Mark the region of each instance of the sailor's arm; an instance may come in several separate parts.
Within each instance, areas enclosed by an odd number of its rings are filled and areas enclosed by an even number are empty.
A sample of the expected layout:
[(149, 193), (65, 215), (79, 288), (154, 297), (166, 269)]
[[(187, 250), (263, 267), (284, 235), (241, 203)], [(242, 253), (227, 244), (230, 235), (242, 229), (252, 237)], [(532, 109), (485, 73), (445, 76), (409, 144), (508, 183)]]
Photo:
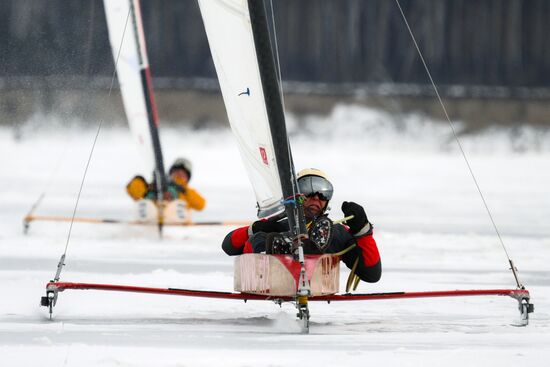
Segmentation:
[(265, 251), (265, 234), (272, 232), (279, 232), (285, 229), (281, 224), (275, 220), (257, 220), (249, 226), (239, 228), (229, 233), (224, 239), (222, 243), (222, 249), (230, 256), (240, 255), (244, 253), (252, 253)]
[(348, 231), (354, 238), (357, 246), (353, 250), (342, 256), (342, 259), (349, 268), (352, 268), (355, 261), (359, 258), (358, 264), (356, 269), (356, 273), (361, 280), (372, 283), (380, 281), (382, 269), (380, 256), (376, 242), (373, 236), (373, 229), (371, 224), (368, 220), (364, 209), (358, 204), (351, 202), (344, 202), (342, 205), (342, 210), (346, 216), (353, 215), (353, 219), (346, 221), (349, 227)]
[(360, 279), (366, 282), (374, 283), (380, 281), (382, 270), (381, 261), (378, 249), (371, 230), (371, 233), (356, 239), (357, 246), (355, 258), (360, 257), (360, 260), (356, 269), (356, 273)]
[(179, 194), (179, 199), (186, 201), (187, 205), (191, 208), (195, 210), (200, 211), (204, 209), (206, 202), (203, 196), (200, 195), (197, 190), (196, 190), (188, 186)]
[(245, 244), (248, 242), (249, 236), (248, 232), (249, 226), (245, 226), (236, 229), (227, 234), (222, 243), (222, 248), (225, 253), (232, 256), (240, 255), (244, 253)]

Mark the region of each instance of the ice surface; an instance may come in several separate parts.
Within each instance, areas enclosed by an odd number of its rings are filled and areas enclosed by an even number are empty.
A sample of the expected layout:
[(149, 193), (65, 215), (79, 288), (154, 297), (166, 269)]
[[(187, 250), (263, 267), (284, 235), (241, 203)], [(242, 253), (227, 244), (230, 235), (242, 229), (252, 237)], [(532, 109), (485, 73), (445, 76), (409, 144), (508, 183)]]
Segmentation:
[[(0, 303), (0, 366), (285, 366), (305, 363), (316, 366), (394, 365), (409, 366), (546, 366), (550, 357), (550, 191), (550, 144), (547, 133), (527, 129), (495, 130), (462, 138), (466, 152), (511, 257), (519, 268), (521, 278), (531, 292), (536, 309), (527, 328), (512, 327), (519, 317), (516, 301), (507, 297), (482, 297), (311, 304), (311, 335), (299, 335), (292, 305), (277, 306), (268, 302), (247, 302), (91, 291), (67, 291), (61, 294), (51, 322), (45, 309), (38, 307), (46, 282), (53, 277), (67, 239), (69, 223), (34, 222), (28, 235), (22, 235), (22, 218), (42, 192), (47, 192), (36, 214), (71, 215), (95, 131), (72, 127), (28, 125), (16, 138), (12, 130), (0, 128), (0, 206), (0, 277), (4, 286)], [(327, 170), (336, 188), (331, 217), (341, 218), (340, 202), (351, 199), (364, 205), (374, 227), (384, 266), (383, 280), (376, 284), (360, 284), (358, 292), (512, 288), (515, 284), (504, 253), (466, 167), (447, 126), (410, 115), (399, 122), (381, 112), (350, 107), (338, 107), (330, 117), (289, 118), (291, 141), (297, 168), (315, 167)], [(164, 239), (159, 241), (155, 228), (74, 223), (61, 280), (232, 291), (232, 259), (223, 254), (219, 245), (229, 227), (166, 228)], [(187, 156), (195, 163), (192, 184), (207, 197), (207, 210), (194, 216), (194, 220), (246, 220), (254, 218), (254, 198), (230, 131), (199, 131), (182, 128), (163, 129), (161, 136), (167, 165), (177, 156)], [(127, 129), (102, 129), (86, 179), (77, 215), (84, 216), (131, 219), (135, 209), (123, 190), (127, 180), (142, 169)], [(347, 269), (342, 269), (342, 280), (347, 278)]]

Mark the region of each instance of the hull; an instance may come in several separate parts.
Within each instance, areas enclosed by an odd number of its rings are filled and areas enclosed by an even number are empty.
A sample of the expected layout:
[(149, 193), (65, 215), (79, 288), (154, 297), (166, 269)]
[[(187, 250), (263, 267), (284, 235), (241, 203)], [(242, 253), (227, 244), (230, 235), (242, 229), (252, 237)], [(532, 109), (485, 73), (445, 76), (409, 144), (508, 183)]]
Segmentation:
[[(297, 294), (300, 271), (300, 263), (293, 260), (291, 255), (243, 254), (235, 258), (234, 275), (234, 288), (237, 292), (278, 297), (291, 297)], [(338, 256), (327, 254), (322, 255), (306, 255), (305, 260), (305, 267), (311, 290), (311, 297), (335, 294), (339, 289), (340, 260)]]
[[(164, 207), (163, 216), (165, 223), (180, 224), (191, 223), (191, 209), (189, 209), (184, 201), (180, 200), (176, 200), (163, 203)], [(157, 223), (159, 215), (158, 211), (158, 207), (152, 200), (139, 200), (137, 203), (137, 220), (141, 222), (146, 222)]]

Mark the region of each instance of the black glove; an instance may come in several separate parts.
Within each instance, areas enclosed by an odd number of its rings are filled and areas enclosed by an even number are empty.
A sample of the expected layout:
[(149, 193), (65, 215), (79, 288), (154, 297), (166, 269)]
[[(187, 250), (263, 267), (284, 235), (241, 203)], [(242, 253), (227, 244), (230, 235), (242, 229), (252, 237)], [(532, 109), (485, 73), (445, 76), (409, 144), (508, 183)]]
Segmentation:
[(341, 207), (342, 211), (346, 217), (353, 215), (355, 218), (350, 219), (346, 222), (350, 229), (350, 233), (354, 235), (361, 231), (367, 224), (368, 220), (367, 216), (363, 207), (356, 203), (352, 202), (343, 202)]
[(249, 240), (252, 246), (253, 250), (254, 253), (258, 253), (265, 252), (266, 250), (266, 240), (267, 234), (265, 233), (256, 233), (249, 237)]
[(267, 233), (278, 232), (280, 231), (280, 227), (278, 222), (274, 220), (258, 220), (260, 221), (256, 221), (251, 225), (252, 233), (255, 234), (259, 232), (263, 232)]

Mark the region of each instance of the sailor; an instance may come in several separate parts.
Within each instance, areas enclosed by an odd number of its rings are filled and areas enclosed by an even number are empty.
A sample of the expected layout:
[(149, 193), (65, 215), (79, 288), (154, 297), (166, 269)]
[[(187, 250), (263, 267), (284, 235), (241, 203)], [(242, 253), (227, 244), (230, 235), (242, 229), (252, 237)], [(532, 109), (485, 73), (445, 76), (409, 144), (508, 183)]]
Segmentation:
[[(187, 207), (199, 211), (204, 209), (206, 200), (194, 189), (187, 184), (191, 178), (192, 170), (192, 164), (187, 158), (177, 158), (169, 169), (169, 175), (167, 185), (167, 189), (163, 197), (165, 201), (181, 200), (186, 202)], [(143, 176), (137, 175), (126, 186), (127, 193), (135, 200), (147, 199), (152, 200), (157, 200), (156, 188), (154, 182), (148, 184)]]
[[(376, 242), (373, 237), (373, 226), (369, 221), (363, 207), (355, 202), (343, 202), (341, 209), (345, 217), (353, 216), (352, 219), (347, 220), (346, 225), (336, 223), (332, 225), (332, 239), (321, 249), (306, 241), (304, 248), (304, 253), (337, 253), (347, 249), (354, 244), (356, 246), (341, 256), (342, 260), (351, 270), (358, 259), (355, 273), (361, 280), (372, 283), (376, 282), (380, 279), (382, 270), (380, 257)], [(260, 253), (266, 251), (266, 245), (268, 253), (282, 253), (278, 251), (273, 251), (273, 233), (283, 233), (288, 231), (288, 222), (284, 220), (269, 219), (256, 221), (249, 226), (239, 228), (229, 233), (223, 241), (222, 248), (228, 255), (233, 256), (245, 253)], [(325, 217), (329, 202), (333, 195), (333, 187), (326, 174), (321, 170), (310, 168), (298, 172), (297, 179), (300, 192), (304, 197), (303, 207), (308, 229), (314, 223)]]

